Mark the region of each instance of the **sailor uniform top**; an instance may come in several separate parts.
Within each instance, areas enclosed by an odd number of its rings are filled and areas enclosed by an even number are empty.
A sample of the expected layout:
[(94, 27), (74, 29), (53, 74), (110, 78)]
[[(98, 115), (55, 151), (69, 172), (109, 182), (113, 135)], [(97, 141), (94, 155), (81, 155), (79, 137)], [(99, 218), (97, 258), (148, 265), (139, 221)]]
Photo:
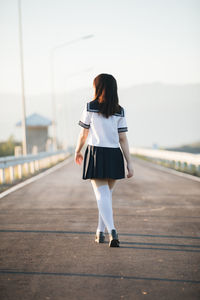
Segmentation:
[(104, 147), (119, 148), (119, 132), (124, 132), (128, 131), (126, 119), (125, 110), (121, 105), (119, 112), (112, 115), (107, 118), (100, 113), (98, 99), (96, 99), (86, 103), (82, 112), (78, 125), (84, 128), (89, 129), (88, 138), (88, 145), (98, 146), (100, 147)]

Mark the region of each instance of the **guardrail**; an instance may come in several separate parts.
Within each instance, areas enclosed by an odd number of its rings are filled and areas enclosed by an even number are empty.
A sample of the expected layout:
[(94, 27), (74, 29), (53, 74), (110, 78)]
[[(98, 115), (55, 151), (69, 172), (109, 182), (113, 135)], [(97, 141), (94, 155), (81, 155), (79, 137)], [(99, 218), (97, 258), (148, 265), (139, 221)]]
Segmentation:
[(33, 174), (41, 169), (47, 168), (60, 161), (65, 159), (66, 157), (70, 156), (70, 153), (64, 150), (58, 150), (60, 151), (52, 152), (41, 152), (35, 155), (36, 154), (29, 154), (25, 156), (13, 156), (1, 157), (0, 160), (0, 182), (1, 184), (14, 182), (16, 179), (20, 179), (24, 176), (26, 176), (30, 174)]
[(177, 170), (198, 176), (200, 176), (200, 154), (195, 154), (184, 152), (172, 151), (166, 150), (162, 150), (143, 148), (131, 147), (130, 149), (130, 153), (136, 155), (141, 156), (150, 160), (156, 163), (158, 163)]

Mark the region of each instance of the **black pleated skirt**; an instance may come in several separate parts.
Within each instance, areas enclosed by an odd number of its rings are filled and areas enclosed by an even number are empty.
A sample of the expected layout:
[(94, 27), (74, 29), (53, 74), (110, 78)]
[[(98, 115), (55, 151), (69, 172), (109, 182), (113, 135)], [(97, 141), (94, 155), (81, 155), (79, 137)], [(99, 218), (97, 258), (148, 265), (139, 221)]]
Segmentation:
[(104, 147), (89, 145), (88, 144), (84, 154), (83, 171), (82, 179), (106, 178), (119, 179), (125, 178), (124, 160), (122, 152), (120, 148), (121, 147), (116, 148)]

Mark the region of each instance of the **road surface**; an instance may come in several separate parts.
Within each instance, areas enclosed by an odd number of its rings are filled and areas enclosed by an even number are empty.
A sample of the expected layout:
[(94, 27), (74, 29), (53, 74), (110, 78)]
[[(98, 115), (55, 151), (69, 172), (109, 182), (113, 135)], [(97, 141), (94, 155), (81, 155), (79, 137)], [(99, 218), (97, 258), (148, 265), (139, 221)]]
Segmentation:
[(90, 180), (82, 180), (82, 167), (75, 164), (72, 157), (65, 165), (48, 175), (19, 189), (0, 199), (0, 299), (7, 300), (73, 299), (102, 300), (120, 299), (185, 300), (200, 299), (200, 182), (178, 176), (158, 169), (151, 163), (133, 157), (135, 176), (129, 179), (118, 180), (114, 188), (113, 197), (114, 219), (121, 243), (119, 248), (109, 248), (107, 234), (105, 244), (96, 244), (94, 240), (98, 215), (97, 206)]

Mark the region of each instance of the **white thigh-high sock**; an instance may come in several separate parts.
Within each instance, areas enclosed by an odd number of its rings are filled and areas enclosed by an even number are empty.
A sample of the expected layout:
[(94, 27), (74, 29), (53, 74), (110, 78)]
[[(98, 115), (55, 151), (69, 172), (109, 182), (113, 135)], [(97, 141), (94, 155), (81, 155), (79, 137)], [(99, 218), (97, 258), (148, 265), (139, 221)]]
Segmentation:
[(97, 186), (93, 186), (94, 191), (96, 198), (99, 212), (105, 225), (106, 225), (109, 234), (113, 228), (114, 229), (115, 229), (113, 219), (113, 214), (111, 200), (111, 193), (108, 185), (102, 185), (98, 187)]
[[(105, 228), (106, 226), (100, 213), (99, 211), (98, 216), (98, 224), (97, 231), (101, 232), (105, 232)], [(113, 189), (110, 189), (110, 195), (111, 207), (112, 205), (112, 193)]]

